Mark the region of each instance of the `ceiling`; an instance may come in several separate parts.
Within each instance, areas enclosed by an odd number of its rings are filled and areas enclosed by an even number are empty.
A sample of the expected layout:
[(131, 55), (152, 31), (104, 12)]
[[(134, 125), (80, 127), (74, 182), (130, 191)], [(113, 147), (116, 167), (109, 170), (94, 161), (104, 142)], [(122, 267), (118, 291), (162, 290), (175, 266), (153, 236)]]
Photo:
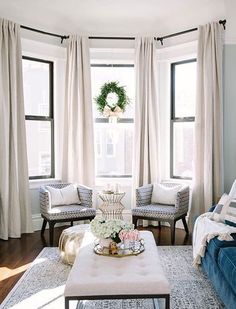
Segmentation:
[(28, 0), (0, 0), (0, 17), (5, 18), (30, 27), (34, 27), (43, 30), (63, 34), (77, 33), (87, 35), (127, 36), (132, 35), (153, 35), (160, 36), (198, 26), (199, 24), (203, 24), (225, 18), (225, 9), (223, 0), (49, 0), (42, 0), (38, 1)]

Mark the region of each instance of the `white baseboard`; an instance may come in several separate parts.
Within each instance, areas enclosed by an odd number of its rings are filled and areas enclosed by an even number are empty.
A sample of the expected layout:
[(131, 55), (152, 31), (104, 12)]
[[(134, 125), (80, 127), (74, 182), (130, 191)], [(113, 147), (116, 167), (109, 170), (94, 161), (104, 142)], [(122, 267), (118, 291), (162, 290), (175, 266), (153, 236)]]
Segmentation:
[[(33, 225), (33, 229), (34, 231), (38, 231), (41, 230), (42, 226), (43, 220), (41, 216), (41, 214), (33, 214), (32, 217)], [(62, 226), (68, 225), (69, 227), (70, 223), (65, 222), (63, 223), (57, 223), (57, 227)], [(47, 223), (46, 229), (48, 229), (48, 225)]]
[(33, 226), (33, 230), (36, 231), (41, 230), (43, 220), (42, 219), (42, 218), (40, 214), (33, 214), (32, 216)]

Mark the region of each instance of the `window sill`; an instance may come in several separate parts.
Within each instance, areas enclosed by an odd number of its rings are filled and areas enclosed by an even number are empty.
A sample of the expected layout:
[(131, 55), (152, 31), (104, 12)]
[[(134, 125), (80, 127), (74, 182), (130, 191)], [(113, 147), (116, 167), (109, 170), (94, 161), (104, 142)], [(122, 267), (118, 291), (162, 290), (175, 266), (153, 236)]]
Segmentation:
[(126, 178), (128, 177), (112, 177), (96, 177), (95, 184), (96, 187), (103, 186), (103, 187), (107, 185), (105, 184), (110, 184), (114, 185), (118, 183), (118, 184), (123, 185), (132, 185), (132, 177)]
[(32, 189), (37, 189), (41, 186), (43, 185), (47, 185), (53, 183), (60, 183), (61, 181), (61, 180), (53, 178), (46, 178), (48, 179), (44, 178), (46, 179), (41, 179), (29, 180), (29, 188)]
[(191, 189), (193, 185), (193, 180), (191, 179), (185, 179), (173, 178), (169, 178), (171, 179), (167, 179), (163, 181), (170, 182), (184, 184), (188, 185), (190, 188)]

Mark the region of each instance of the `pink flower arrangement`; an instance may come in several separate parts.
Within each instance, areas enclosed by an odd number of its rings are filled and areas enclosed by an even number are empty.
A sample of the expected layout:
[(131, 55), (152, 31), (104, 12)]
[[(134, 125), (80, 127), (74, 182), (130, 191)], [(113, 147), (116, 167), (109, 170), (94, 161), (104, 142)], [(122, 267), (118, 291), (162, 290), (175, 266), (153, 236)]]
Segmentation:
[(119, 237), (121, 241), (125, 242), (134, 241), (138, 241), (140, 237), (139, 236), (139, 231), (135, 229), (135, 230), (128, 231), (122, 230), (119, 232)]

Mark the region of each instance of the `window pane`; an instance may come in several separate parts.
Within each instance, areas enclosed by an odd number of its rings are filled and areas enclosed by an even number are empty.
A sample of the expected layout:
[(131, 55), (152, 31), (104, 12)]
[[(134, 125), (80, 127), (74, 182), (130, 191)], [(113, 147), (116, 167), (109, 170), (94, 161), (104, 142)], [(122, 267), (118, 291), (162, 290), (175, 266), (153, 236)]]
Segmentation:
[(126, 92), (130, 100), (130, 104), (126, 108), (126, 110), (122, 117), (129, 118), (134, 118), (134, 99), (135, 95), (134, 76), (134, 67), (91, 67), (92, 94), (93, 101), (94, 117), (103, 117), (97, 109), (94, 99), (96, 97), (100, 94), (100, 89), (105, 83), (113, 81), (118, 81), (120, 86), (125, 86)]
[(28, 161), (29, 171), (29, 176), (33, 177), (34, 176), (47, 176), (51, 175), (51, 125), (50, 121), (36, 121), (26, 120), (26, 124), (27, 146)]
[(49, 70), (50, 68), (48, 63), (23, 59), (23, 81), (24, 91), (25, 113), (26, 115), (45, 116), (49, 116), (49, 98), (50, 94), (49, 89), (49, 80), (50, 74)]
[(133, 124), (124, 124), (120, 123), (115, 125), (108, 123), (96, 123), (95, 126), (96, 153), (96, 176), (127, 175), (132, 175), (132, 157), (133, 135)]
[(194, 122), (174, 122), (173, 133), (173, 176), (188, 177), (192, 178), (193, 164), (193, 138)]
[(194, 117), (195, 113), (195, 108), (196, 86), (196, 61), (188, 63), (175, 65), (175, 117)]

